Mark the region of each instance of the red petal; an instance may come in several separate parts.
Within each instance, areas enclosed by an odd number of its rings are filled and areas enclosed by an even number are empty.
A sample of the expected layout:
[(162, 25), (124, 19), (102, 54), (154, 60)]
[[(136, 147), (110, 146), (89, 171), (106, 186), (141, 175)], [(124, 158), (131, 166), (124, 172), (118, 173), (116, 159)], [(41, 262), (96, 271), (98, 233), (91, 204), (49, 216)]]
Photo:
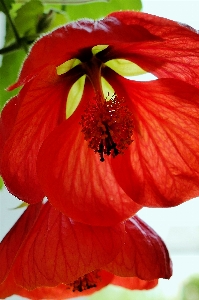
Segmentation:
[[(1, 285), (0, 283), (0, 297), (1, 299), (5, 299), (13, 295), (19, 295), (23, 297), (27, 297), (29, 299), (66, 299), (66, 297), (71, 294), (70, 293), (66, 286), (64, 284), (60, 284), (59, 286), (51, 288), (45, 287), (36, 289), (32, 291), (28, 291), (27, 289), (23, 288), (20, 286), (16, 285), (14, 276), (13, 271)], [(67, 298), (71, 298), (73, 296), (71, 296)]]
[(168, 207), (176, 205), (199, 195), (199, 146), (198, 142), (199, 130), (199, 91), (192, 86), (181, 81), (172, 79), (164, 79), (148, 82), (135, 82), (120, 77), (115, 74), (113, 79), (113, 73), (108, 73), (107, 79), (114, 87), (118, 96), (125, 98), (134, 116), (134, 132), (133, 137), (134, 141), (123, 156), (118, 156), (113, 162), (113, 169), (116, 177), (119, 183), (124, 190), (133, 200), (141, 205), (155, 207)]
[(23, 84), (38, 75), (42, 69), (50, 65), (58, 66), (64, 62), (73, 58), (83, 59), (81, 53), (82, 49), (88, 49), (98, 45), (121, 45), (121, 42), (133, 42), (150, 40), (154, 40), (154, 36), (148, 32), (145, 28), (137, 25), (130, 27), (120, 23), (116, 18), (108, 17), (104, 20), (97, 21), (89, 20), (82, 20), (68, 24), (65, 26), (61, 27), (49, 34), (44, 36), (33, 45), (32, 49), (25, 62), (22, 69), (18, 82), (10, 87), (10, 89), (16, 88), (18, 86)]
[(43, 144), (40, 150), (38, 158), (38, 174), (42, 188), (52, 205), (57, 208), (63, 213), (75, 220), (86, 224), (107, 226), (115, 224), (136, 213), (141, 207), (131, 200), (124, 192), (117, 183), (110, 167), (109, 158), (104, 162), (100, 162), (99, 156), (92, 149), (88, 148), (88, 143), (84, 139), (80, 122), (84, 104), (88, 97), (92, 97), (91, 91), (92, 87), (87, 86), (85, 92), (83, 100), (73, 115), (56, 129), (49, 136)]
[[(94, 227), (78, 223), (68, 218), (56, 210), (47, 202), (43, 207), (36, 222), (29, 233), (18, 253), (13, 266), (14, 270), (16, 283), (28, 289), (32, 289), (44, 286), (55, 286), (61, 283), (67, 284), (76, 280), (80, 277), (96, 269), (100, 269), (100, 267), (107, 264), (114, 259), (120, 250), (123, 242), (124, 230), (123, 223), (113, 227)], [(3, 249), (8, 249), (11, 253), (11, 259), (8, 251), (8, 261), (13, 260), (13, 252), (17, 248), (9, 249), (16, 237), (15, 226), (12, 232), (2, 245)]]
[(129, 27), (138, 25), (142, 28), (144, 28), (157, 37), (157, 39), (148, 43), (147, 42), (134, 44), (124, 45), (113, 50), (116, 52), (118, 51), (118, 56), (124, 58), (128, 59), (136, 63), (145, 70), (152, 73), (158, 77), (169, 77), (181, 79), (194, 85), (199, 86), (198, 80), (199, 72), (199, 36), (197, 32), (190, 27), (167, 19), (144, 13), (134, 12), (117, 12), (110, 15), (116, 18)]
[[(13, 129), (4, 147), (3, 152), (1, 166), (2, 176), (10, 192), (19, 198), (29, 203), (34, 203), (40, 201), (45, 196), (39, 186), (36, 172), (36, 161), (38, 152), (41, 145), (46, 137), (65, 117), (65, 108), (68, 90), (74, 79), (70, 78), (63, 83), (61, 77), (57, 78), (55, 74), (55, 69), (48, 68), (35, 79), (24, 87), (20, 92), (19, 97), (20, 105)], [(5, 124), (10, 123), (9, 116), (6, 112), (7, 106), (6, 106), (3, 111), (2, 115), (6, 114), (5, 120)], [(12, 102), (8, 106), (9, 107), (13, 108)]]
[(5, 236), (0, 245), (0, 257), (1, 263), (0, 282), (4, 281), (10, 271), (11, 268), (18, 254), (20, 248), (21, 248), (24, 241), (29, 233), (29, 232), (36, 221), (39, 213), (40, 212), (41, 204), (37, 204), (35, 205), (30, 206), (32, 207), (28, 207), (26, 211), (20, 218), (6, 236)]
[(140, 219), (137, 217), (133, 217), (125, 222), (126, 237), (124, 245), (121, 252), (118, 255), (115, 260), (108, 265), (105, 269), (119, 276), (126, 277), (132, 277), (136, 276), (144, 280), (151, 280), (161, 278), (170, 278), (172, 274), (172, 265), (171, 261), (169, 257), (168, 251), (164, 243), (161, 239), (156, 233), (156, 232)]
[(9, 276), (4, 283), (0, 285), (0, 295), (1, 299), (3, 299), (8, 297), (12, 295), (19, 295), (23, 297), (27, 297), (29, 299), (34, 299), (32, 300), (41, 299), (61, 299), (59, 300), (90, 295), (99, 290), (110, 283), (111, 282), (113, 278), (112, 274), (105, 271), (99, 271), (98, 274), (99, 275), (101, 279), (98, 283), (97, 287), (85, 290), (85, 291), (80, 292), (76, 291), (74, 292), (65, 285), (63, 284), (59, 284), (58, 286), (54, 287), (45, 287), (37, 288), (33, 290), (28, 290), (17, 285), (16, 285), (13, 273), (9, 275)]
[(0, 276), (0, 282), (4, 281), (10, 271), (11, 268), (18, 254), (20, 248), (21, 248), (24, 241), (28, 235), (32, 227), (36, 221), (39, 214), (41, 208), (41, 204), (37, 204), (28, 207), (25, 212), (16, 223), (14, 226), (8, 233), (2, 241), (0, 245), (0, 257), (1, 261)]
[(0, 158), (1, 158), (3, 150), (4, 145), (10, 134), (13, 128), (14, 123), (18, 112), (19, 106), (19, 100), (17, 96), (15, 96), (8, 102), (7, 103), (1, 113), (0, 118)]
[[(97, 281), (97, 287), (85, 291), (81, 293), (74, 292), (65, 285), (61, 284), (52, 288), (46, 286), (30, 291), (16, 284), (16, 278), (18, 277), (18, 273), (15, 261), (18, 255), (23, 255), (24, 248), (23, 248), (26, 241), (32, 233), (31, 230), (38, 217), (41, 209), (42, 204), (38, 204), (29, 206), (14, 226), (9, 232), (0, 244), (0, 257), (1, 261), (0, 276), (0, 298), (3, 299), (15, 294), (32, 299), (58, 299), (69, 298), (91, 294), (96, 291), (109, 284), (113, 277), (113, 275), (105, 271), (99, 271), (98, 274), (102, 280)], [(103, 251), (107, 251), (110, 246), (109, 255), (113, 247), (118, 247), (120, 242), (119, 231), (119, 227), (114, 230), (115, 229), (108, 229), (104, 236), (104, 231), (98, 234), (105, 237), (106, 248), (105, 246)], [(83, 225), (83, 230), (78, 231), (80, 234), (84, 233), (85, 226)], [(109, 246), (106, 239), (110, 233)], [(98, 232), (98, 227), (93, 231), (93, 235)], [(76, 227), (75, 233), (79, 234)], [(118, 235), (118, 241), (114, 240)], [(58, 239), (60, 236), (60, 231), (57, 237)], [(21, 266), (25, 266), (23, 261)], [(16, 277), (15, 279), (14, 272), (16, 272)], [(86, 234), (82, 238), (86, 238)], [(111, 246), (110, 242), (114, 242)], [(32, 275), (29, 276), (36, 276), (36, 274)], [(70, 245), (71, 249), (73, 245)], [(44, 237), (45, 239), (45, 232)]]
[(142, 280), (137, 277), (124, 277), (114, 276), (114, 278), (112, 282), (110, 283), (119, 286), (121, 286), (128, 289), (133, 290), (146, 290), (154, 288), (158, 284), (158, 280), (157, 279), (149, 281)]

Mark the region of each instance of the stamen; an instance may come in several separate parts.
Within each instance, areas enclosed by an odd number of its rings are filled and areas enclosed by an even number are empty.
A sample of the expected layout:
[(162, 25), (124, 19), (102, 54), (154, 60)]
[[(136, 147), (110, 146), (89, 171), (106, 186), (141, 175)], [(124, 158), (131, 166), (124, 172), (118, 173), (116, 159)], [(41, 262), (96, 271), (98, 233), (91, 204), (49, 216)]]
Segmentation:
[(94, 102), (87, 107), (81, 119), (82, 131), (84, 135), (89, 147), (95, 151), (93, 152), (99, 153), (100, 159), (102, 162), (105, 160), (104, 155), (106, 155), (114, 157), (125, 152), (123, 151), (133, 142), (132, 138), (133, 132), (133, 116), (132, 114), (126, 105), (124, 99), (119, 99), (117, 95), (113, 95), (110, 100), (104, 99), (103, 100), (99, 97), (94, 98)]
[(73, 282), (74, 283), (69, 284), (69, 288), (71, 288), (73, 292), (77, 291), (81, 292), (88, 289), (92, 288), (97, 287), (97, 282), (101, 280), (101, 278), (98, 273), (100, 271), (96, 270), (79, 278)]

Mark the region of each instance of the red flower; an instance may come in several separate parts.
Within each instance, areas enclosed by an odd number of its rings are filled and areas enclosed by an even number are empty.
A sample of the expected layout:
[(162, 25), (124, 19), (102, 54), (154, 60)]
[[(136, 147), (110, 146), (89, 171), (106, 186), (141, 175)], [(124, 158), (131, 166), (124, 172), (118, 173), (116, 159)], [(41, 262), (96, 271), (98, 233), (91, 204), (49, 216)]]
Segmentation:
[[(2, 144), (0, 168), (2, 176), (9, 191), (21, 199), (31, 204), (40, 202), (46, 195), (52, 205), (64, 214), (76, 221), (91, 225), (111, 226), (132, 216), (143, 206), (156, 207), (171, 207), (199, 195), (199, 145), (198, 141), (199, 129), (199, 92), (195, 86), (199, 86), (199, 36), (194, 30), (172, 21), (138, 12), (117, 12), (100, 21), (82, 20), (66, 25), (43, 37), (35, 43), (22, 68), (18, 81), (10, 89), (23, 86), (18, 96), (14, 97), (5, 107), (2, 113), (0, 139)], [(122, 75), (142, 73), (143, 69), (156, 75), (159, 79), (149, 82), (138, 82), (124, 78)]]
[(148, 289), (154, 287), (157, 283), (157, 277), (169, 278), (171, 275), (171, 262), (166, 248), (162, 240), (153, 230), (137, 217), (134, 217), (121, 223), (111, 227), (99, 226), (92, 226), (76, 222), (56, 210), (48, 202), (45, 204), (40, 204), (30, 205), (3, 240), (0, 246), (0, 257), (1, 261), (0, 278), (0, 293), (1, 299), (9, 296), (13, 294), (18, 294), (33, 299), (59, 299), (75, 297), (90, 294), (100, 289), (110, 283), (123, 286), (132, 289)]

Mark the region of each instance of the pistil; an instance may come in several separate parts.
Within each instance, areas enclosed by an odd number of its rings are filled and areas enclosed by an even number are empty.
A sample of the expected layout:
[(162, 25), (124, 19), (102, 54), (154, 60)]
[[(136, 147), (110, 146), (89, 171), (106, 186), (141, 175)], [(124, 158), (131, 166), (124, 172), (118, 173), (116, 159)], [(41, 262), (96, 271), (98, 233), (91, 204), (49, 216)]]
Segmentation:
[(99, 154), (101, 163), (105, 160), (105, 155), (115, 157), (119, 154), (122, 154), (127, 147), (133, 142), (132, 138), (133, 132), (133, 116), (126, 104), (124, 99), (119, 99), (117, 95), (113, 94), (111, 98), (107, 97), (104, 97), (101, 78), (101, 72), (104, 64), (97, 58), (94, 55), (90, 60), (82, 64), (83, 69), (90, 80), (93, 86), (96, 95), (94, 99), (90, 99), (90, 101), (86, 107), (84, 113), (81, 118), (82, 131), (84, 135), (89, 147)]
[(105, 101), (103, 91), (101, 79), (101, 70), (103, 66), (103, 63), (95, 56), (93, 56), (90, 60), (84, 63), (82, 63), (82, 68), (83, 68), (85, 73), (89, 79), (91, 83), (96, 94), (100, 95), (101, 101), (103, 102)]
[(105, 160), (104, 155), (115, 157), (119, 154), (122, 154), (127, 147), (133, 142), (132, 138), (133, 132), (133, 118), (132, 114), (126, 105), (124, 99), (119, 99), (116, 94), (111, 99), (102, 103), (102, 100), (97, 96), (92, 104), (88, 105), (81, 119), (82, 131), (84, 135), (89, 147), (95, 151), (93, 152), (99, 153), (100, 159), (102, 162)]

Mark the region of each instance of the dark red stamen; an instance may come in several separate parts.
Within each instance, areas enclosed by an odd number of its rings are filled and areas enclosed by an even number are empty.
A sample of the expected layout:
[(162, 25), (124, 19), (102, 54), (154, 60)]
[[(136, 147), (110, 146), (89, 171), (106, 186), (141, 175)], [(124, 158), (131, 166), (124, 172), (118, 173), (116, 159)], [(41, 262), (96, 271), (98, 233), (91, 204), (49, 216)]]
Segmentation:
[(71, 288), (73, 292), (77, 291), (81, 292), (88, 289), (92, 288), (97, 287), (97, 282), (102, 279), (101, 278), (98, 274), (98, 270), (96, 270), (79, 278), (69, 285), (69, 288)]
[(126, 105), (124, 100), (119, 98), (115, 95), (109, 100), (99, 98), (95, 98), (93, 103), (88, 105), (81, 119), (82, 131), (85, 136), (85, 138), (88, 142), (88, 146), (100, 155), (100, 161), (104, 162), (104, 155), (110, 155), (113, 157), (123, 153), (126, 148), (132, 143), (133, 125), (133, 118), (132, 114)]

